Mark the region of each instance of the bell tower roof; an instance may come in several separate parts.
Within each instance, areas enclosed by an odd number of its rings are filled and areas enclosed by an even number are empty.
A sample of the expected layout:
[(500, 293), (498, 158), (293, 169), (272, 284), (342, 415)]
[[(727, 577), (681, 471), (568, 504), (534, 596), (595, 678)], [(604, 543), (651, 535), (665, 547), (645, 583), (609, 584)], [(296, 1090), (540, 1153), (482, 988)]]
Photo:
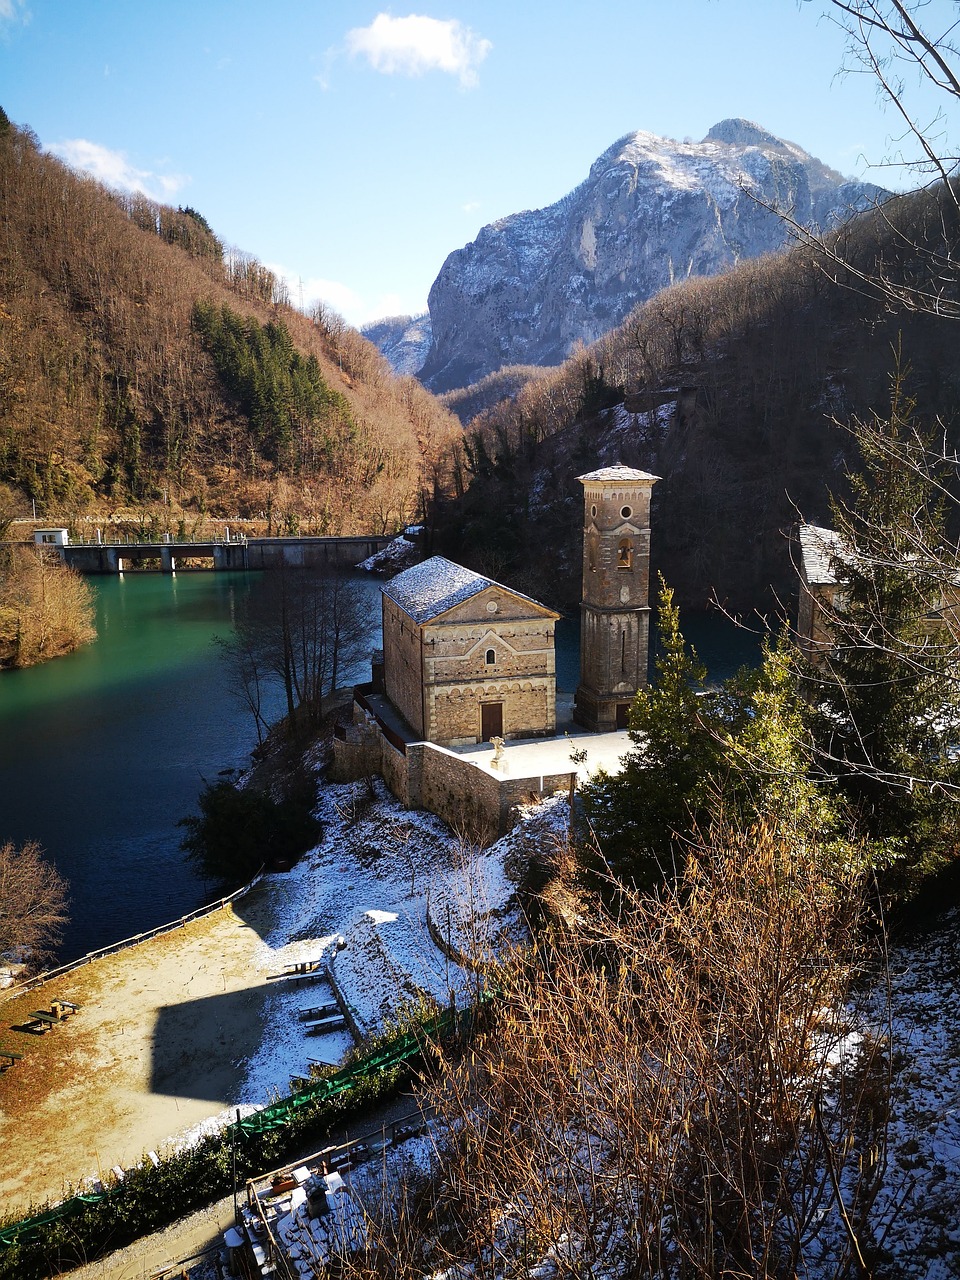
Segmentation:
[(648, 482), (652, 484), (661, 478), (644, 471), (617, 464), (579, 476), (578, 480), (582, 483), (596, 483), (631, 484)]

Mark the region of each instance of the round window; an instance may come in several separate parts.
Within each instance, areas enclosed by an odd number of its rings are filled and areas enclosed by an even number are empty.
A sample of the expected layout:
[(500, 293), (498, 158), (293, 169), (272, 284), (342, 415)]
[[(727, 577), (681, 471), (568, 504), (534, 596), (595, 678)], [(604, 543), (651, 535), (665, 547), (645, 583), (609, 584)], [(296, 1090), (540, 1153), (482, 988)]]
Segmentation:
[(624, 518), (629, 518), (632, 514), (632, 508), (628, 505), (624, 505), (621, 509), (620, 515)]
[(494, 600), (489, 600), (486, 606), (488, 612), (492, 613), (496, 613), (498, 610), (498, 603)]

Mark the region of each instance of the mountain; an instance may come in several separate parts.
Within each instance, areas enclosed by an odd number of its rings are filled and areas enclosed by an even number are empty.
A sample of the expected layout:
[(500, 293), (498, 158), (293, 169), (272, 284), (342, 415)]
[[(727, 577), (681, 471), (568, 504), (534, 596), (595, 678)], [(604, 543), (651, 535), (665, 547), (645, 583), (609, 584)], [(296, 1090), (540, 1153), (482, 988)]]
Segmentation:
[(430, 348), (432, 333), (429, 312), (414, 316), (400, 316), (384, 318), (361, 327), (361, 335), (375, 345), (397, 374), (403, 376), (415, 376), (423, 365)]
[(780, 249), (789, 237), (782, 220), (765, 205), (789, 211), (800, 224), (823, 229), (887, 194), (875, 185), (848, 181), (800, 148), (745, 120), (730, 119), (713, 126), (702, 142), (673, 142), (642, 131), (625, 135), (596, 160), (583, 184), (556, 203), (541, 210), (518, 213), (485, 226), (473, 242), (449, 255), (429, 293), (432, 342), (419, 376), (427, 387), (442, 392), (471, 384), (505, 365), (557, 365), (580, 343), (593, 341), (620, 323), (636, 305), (687, 276), (715, 276), (740, 261)]
[(194, 529), (205, 519), (261, 518), (268, 531), (311, 534), (391, 531), (420, 514), (423, 477), (433, 472), (460, 425), (431, 394), (409, 379), (396, 379), (373, 345), (352, 330), (294, 310), (283, 281), (249, 255), (226, 249), (200, 213), (112, 192), (42, 152), (30, 130), (15, 128), (0, 110), (0, 515), (30, 513), (82, 529), (84, 520), (124, 519), (142, 531)]
[[(780, 254), (747, 260), (719, 276), (688, 279), (655, 295), (608, 335), (475, 416), (464, 437), (453, 482), (459, 500), (441, 505), (435, 550), (559, 606), (573, 605), (580, 595), (582, 494), (577, 475), (621, 462), (662, 477), (653, 490), (652, 565), (663, 571), (684, 608), (704, 609), (712, 593), (737, 608), (771, 607), (771, 586), (783, 600), (797, 590), (788, 532), (797, 519), (830, 524), (829, 492), (843, 495), (858, 461), (852, 435), (841, 424), (889, 414), (891, 374), (899, 357), (907, 394), (915, 399), (917, 417), (950, 452), (960, 447), (960, 354), (955, 321), (892, 306), (867, 280), (907, 281), (932, 295), (944, 291), (947, 314), (958, 304), (960, 277), (941, 279), (936, 268), (960, 243), (960, 207), (940, 187), (895, 198), (854, 218), (826, 237), (847, 268), (811, 244), (798, 244)], [(459, 410), (452, 392), (444, 400)]]

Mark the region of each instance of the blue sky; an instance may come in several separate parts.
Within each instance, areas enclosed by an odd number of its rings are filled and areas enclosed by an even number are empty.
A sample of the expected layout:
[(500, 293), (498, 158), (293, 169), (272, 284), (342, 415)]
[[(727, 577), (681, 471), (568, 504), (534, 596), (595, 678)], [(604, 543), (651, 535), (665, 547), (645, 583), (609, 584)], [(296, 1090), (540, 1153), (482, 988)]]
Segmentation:
[[(484, 222), (555, 201), (585, 177), (592, 161), (621, 135), (640, 128), (669, 137), (700, 139), (718, 119), (742, 115), (799, 144), (845, 174), (899, 186), (905, 179), (866, 164), (883, 160), (901, 126), (880, 104), (867, 76), (836, 76), (843, 59), (843, 36), (823, 14), (826, 0), (591, 0), (591, 4), (551, 0), (411, 0), (389, 10), (375, 0), (164, 0), (0, 0), (0, 104), (15, 123), (32, 127), (43, 146), (114, 185), (199, 209), (221, 238), (289, 275), (295, 302), (324, 298), (352, 322), (424, 309), (430, 285), (448, 253), (473, 239)], [(956, 15), (956, 0), (933, 0), (933, 9)]]

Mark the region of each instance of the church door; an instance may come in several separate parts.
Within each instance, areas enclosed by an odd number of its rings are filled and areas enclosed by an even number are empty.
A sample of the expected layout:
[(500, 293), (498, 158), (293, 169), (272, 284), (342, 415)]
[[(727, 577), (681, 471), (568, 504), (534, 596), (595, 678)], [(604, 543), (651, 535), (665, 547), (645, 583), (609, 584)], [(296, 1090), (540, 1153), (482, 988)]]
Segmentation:
[(503, 703), (481, 703), (481, 735), (482, 741), (489, 741), (494, 737), (502, 737), (503, 729)]

